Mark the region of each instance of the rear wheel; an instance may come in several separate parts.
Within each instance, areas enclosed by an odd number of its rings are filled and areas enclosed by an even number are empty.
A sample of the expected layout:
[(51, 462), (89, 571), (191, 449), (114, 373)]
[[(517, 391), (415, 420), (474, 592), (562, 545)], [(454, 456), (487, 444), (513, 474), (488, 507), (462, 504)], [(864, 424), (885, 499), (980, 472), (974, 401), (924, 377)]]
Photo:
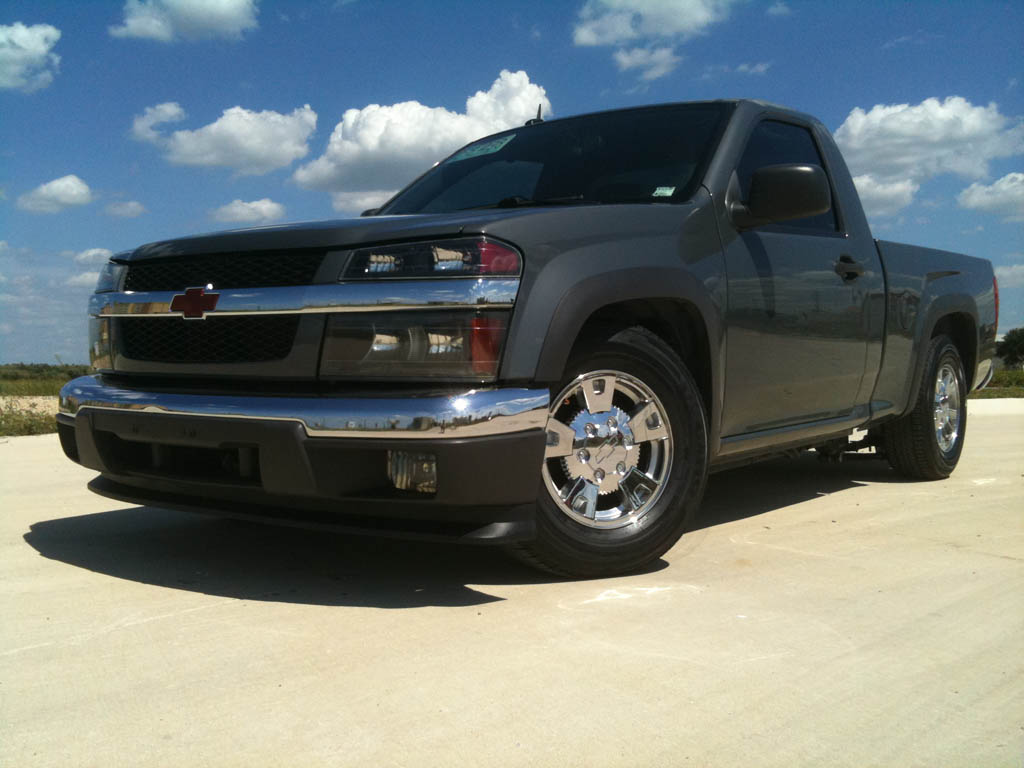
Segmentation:
[(516, 553), (531, 564), (559, 574), (581, 577), (606, 576), (636, 570), (658, 558), (678, 540), (701, 501), (707, 472), (707, 435), (703, 403), (694, 381), (678, 356), (658, 337), (640, 328), (622, 331), (609, 340), (574, 357), (549, 411), (546, 454), (541, 470), (536, 541), (517, 546)]
[(942, 479), (949, 476), (957, 464), (962, 450), (967, 423), (966, 397), (968, 393), (963, 366), (958, 350), (949, 337), (942, 334), (932, 340), (926, 360), (925, 372), (912, 410), (900, 419), (885, 425), (883, 441), (887, 458), (894, 469), (905, 476), (920, 479)]

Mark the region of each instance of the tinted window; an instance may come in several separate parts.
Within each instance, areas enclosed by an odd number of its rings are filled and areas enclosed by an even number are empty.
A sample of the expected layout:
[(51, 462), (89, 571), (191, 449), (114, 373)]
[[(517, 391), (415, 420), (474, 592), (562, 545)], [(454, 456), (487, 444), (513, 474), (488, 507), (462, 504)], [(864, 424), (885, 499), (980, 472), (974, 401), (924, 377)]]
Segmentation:
[[(741, 199), (745, 201), (749, 199), (750, 184), (753, 173), (761, 167), (782, 164), (811, 164), (825, 167), (811, 134), (806, 128), (776, 121), (763, 121), (754, 129), (737, 170), (741, 191)], [(783, 225), (808, 229), (833, 231), (837, 229), (834, 198), (833, 209), (820, 215), (785, 222)]]
[(723, 105), (669, 105), (584, 116), (527, 126), (480, 140), (461, 149), (404, 190), (381, 213), (393, 214), (439, 212), (491, 206), (513, 197), (542, 201), (617, 203), (665, 203), (689, 200), (700, 181), (699, 177), (718, 136), (727, 111)]

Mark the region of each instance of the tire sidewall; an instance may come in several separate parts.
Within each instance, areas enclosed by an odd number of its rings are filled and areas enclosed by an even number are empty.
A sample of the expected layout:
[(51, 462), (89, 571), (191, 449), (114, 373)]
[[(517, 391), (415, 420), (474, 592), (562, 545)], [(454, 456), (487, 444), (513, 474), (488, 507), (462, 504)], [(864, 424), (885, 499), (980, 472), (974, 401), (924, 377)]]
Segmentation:
[[(922, 416), (932, 420), (932, 429), (929, 430), (930, 444), (935, 463), (947, 475), (951, 473), (958, 463), (963, 448), (967, 425), (967, 394), (966, 379), (961, 358), (955, 345), (947, 338), (942, 338), (936, 345), (928, 370), (928, 379), (922, 392), (920, 405)], [(959, 394), (959, 417), (957, 438), (950, 451), (944, 452), (939, 445), (934, 426), (934, 393), (937, 376), (943, 364), (949, 362), (956, 378)]]
[(662, 494), (640, 524), (607, 529), (589, 527), (573, 520), (553, 501), (542, 476), (538, 502), (538, 540), (546, 549), (554, 550), (561, 561), (581, 561), (572, 569), (581, 571), (597, 557), (611, 568), (616, 562), (625, 567), (641, 564), (662, 554), (682, 535), (699, 505), (707, 475), (708, 451), (706, 419), (698, 391), (690, 375), (670, 350), (663, 350), (645, 335), (628, 330), (597, 348), (574, 355), (556, 392), (561, 391), (581, 375), (600, 370), (620, 371), (639, 379), (654, 392), (663, 406), (671, 430), (673, 447), (670, 471)]

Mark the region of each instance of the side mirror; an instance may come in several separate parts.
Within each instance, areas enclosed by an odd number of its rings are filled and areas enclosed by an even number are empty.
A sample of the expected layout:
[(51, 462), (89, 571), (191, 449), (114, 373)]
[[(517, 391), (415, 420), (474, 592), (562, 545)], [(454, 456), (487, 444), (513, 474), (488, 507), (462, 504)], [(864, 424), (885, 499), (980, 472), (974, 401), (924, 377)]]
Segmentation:
[(379, 207), (377, 208), (370, 208), (363, 211), (360, 215), (362, 217), (374, 216), (380, 211)]
[(803, 218), (827, 212), (831, 209), (831, 193), (826, 174), (820, 166), (803, 164), (785, 164), (762, 167), (753, 173), (749, 197), (746, 204), (734, 203), (731, 208), (732, 217), (738, 228), (748, 228), (766, 224)]

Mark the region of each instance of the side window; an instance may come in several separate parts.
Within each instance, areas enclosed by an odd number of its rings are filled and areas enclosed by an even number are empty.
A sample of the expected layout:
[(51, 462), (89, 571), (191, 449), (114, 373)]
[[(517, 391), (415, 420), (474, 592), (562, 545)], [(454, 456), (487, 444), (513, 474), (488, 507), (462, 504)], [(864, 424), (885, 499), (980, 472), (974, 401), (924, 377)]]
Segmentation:
[[(805, 127), (771, 120), (758, 123), (752, 134), (737, 169), (737, 174), (741, 189), (741, 200), (748, 200), (752, 175), (759, 168), (770, 165), (800, 163), (817, 165), (824, 168), (824, 164), (811, 134)], [(802, 229), (833, 232), (838, 229), (834, 201), (832, 210), (816, 216), (785, 222), (785, 226), (796, 227)]]

